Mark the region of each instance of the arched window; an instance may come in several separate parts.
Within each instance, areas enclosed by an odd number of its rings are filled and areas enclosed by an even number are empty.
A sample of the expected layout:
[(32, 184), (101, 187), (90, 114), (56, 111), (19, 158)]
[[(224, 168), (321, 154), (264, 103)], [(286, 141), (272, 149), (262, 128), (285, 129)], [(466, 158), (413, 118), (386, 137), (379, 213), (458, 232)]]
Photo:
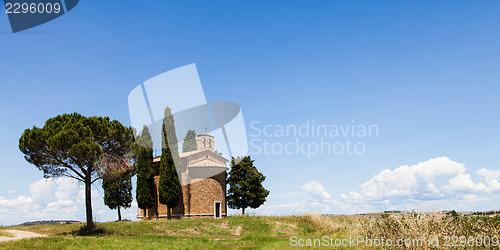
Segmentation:
[(211, 139), (208, 139), (208, 147), (211, 148)]
[(206, 147), (206, 140), (207, 139), (203, 138), (202, 147)]

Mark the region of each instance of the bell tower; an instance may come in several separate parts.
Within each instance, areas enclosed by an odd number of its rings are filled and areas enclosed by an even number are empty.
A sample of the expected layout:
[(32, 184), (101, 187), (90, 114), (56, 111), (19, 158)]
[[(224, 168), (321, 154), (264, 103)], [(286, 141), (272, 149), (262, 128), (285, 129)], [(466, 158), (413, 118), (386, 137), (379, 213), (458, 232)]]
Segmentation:
[(214, 137), (210, 135), (206, 134), (199, 134), (201, 135), (197, 135), (197, 149), (199, 150), (203, 150), (208, 149), (212, 151), (215, 151), (214, 147), (215, 145)]

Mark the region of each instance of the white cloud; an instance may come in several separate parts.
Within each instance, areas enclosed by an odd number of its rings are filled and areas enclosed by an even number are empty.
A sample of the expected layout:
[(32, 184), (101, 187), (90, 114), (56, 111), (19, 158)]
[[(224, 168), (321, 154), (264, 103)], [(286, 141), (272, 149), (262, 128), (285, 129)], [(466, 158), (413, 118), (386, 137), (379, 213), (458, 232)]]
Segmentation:
[[(458, 175), (467, 171), (463, 164), (452, 161), (446, 157), (440, 157), (423, 162), (410, 166), (407, 165), (401, 166), (393, 170), (385, 169), (366, 182), (361, 185), (363, 196), (370, 200), (400, 199), (405, 198), (422, 198), (429, 199), (438, 198), (440, 194), (440, 189), (434, 182), (437, 177)], [(358, 194), (351, 198), (359, 199)]]
[(489, 191), (493, 192), (497, 192), (500, 191), (500, 181), (499, 183), (500, 177), (500, 170), (498, 171), (490, 170), (483, 168), (476, 171), (476, 174), (480, 175), (485, 182), (488, 187)]
[(305, 191), (312, 196), (319, 199), (321, 201), (328, 201), (328, 200), (331, 196), (331, 194), (325, 191), (325, 189), (320, 182), (312, 181), (310, 182), (305, 184), (300, 188)]
[[(30, 190), (31, 195), (36, 203), (40, 205), (45, 205), (51, 201), (55, 200), (55, 194), (57, 186), (57, 180), (55, 181), (51, 179), (41, 179), (30, 185), (29, 191)], [(60, 179), (59, 182), (61, 182)]]
[[(481, 177), (482, 182), (474, 182), (472, 176), (466, 173), (467, 169), (465, 168), (464, 164), (453, 161), (446, 157), (439, 157), (410, 166), (407, 165), (401, 166), (393, 170), (386, 169), (380, 172), (366, 182), (360, 185), (362, 192), (351, 191), (347, 194), (340, 194), (346, 204), (370, 204), (380, 208), (400, 205), (415, 204), (440, 205), (447, 204), (451, 206), (456, 205), (465, 208), (470, 208), (473, 202), (480, 203), (488, 200), (484, 195), (490, 193), (500, 191), (500, 171), (496, 171), (485, 169), (477, 170), (476, 174)], [(438, 179), (442, 178), (447, 179), (447, 185), (441, 185)]]
[(299, 187), (312, 197), (310, 199), (280, 204), (265, 205), (255, 210), (257, 214), (268, 215), (303, 214), (309, 212), (345, 214), (376, 212), (391, 210), (398, 210), (409, 211), (414, 210), (430, 211), (454, 209), (460, 211), (481, 211), (497, 209), (500, 203), (496, 202), (500, 195), (500, 171), (481, 169), (475, 172), (476, 176), (469, 174), (464, 164), (453, 161), (446, 157), (439, 157), (412, 165), (405, 165), (392, 169), (384, 169), (365, 182), (360, 185), (360, 190), (354, 190), (340, 194), (341, 200), (337, 201), (330, 198), (334, 196), (320, 183), (316, 181), (310, 181)]
[[(297, 201), (299, 202), (294, 202), (290, 203), (274, 205), (266, 205), (266, 204), (254, 210), (257, 214), (261, 215), (270, 216), (276, 216), (294, 214), (298, 214), (303, 213), (303, 212), (308, 204), (304, 201)], [(231, 215), (237, 215), (241, 214), (241, 212), (236, 210), (233, 211), (235, 212)]]
[(466, 174), (460, 174), (455, 177), (449, 180), (449, 185), (445, 186), (445, 189), (450, 192), (487, 192), (488, 188), (485, 184), (481, 183), (476, 184), (472, 181), (471, 176), (472, 175)]
[(343, 193), (341, 195), (342, 198), (345, 199), (349, 199), (350, 203), (361, 203), (367, 201), (367, 198), (366, 198), (362, 195), (359, 193), (354, 191), (350, 191), (347, 195)]
[[(21, 223), (26, 221), (47, 220), (74, 220), (85, 221), (85, 192), (82, 184), (69, 178), (60, 178), (56, 179), (41, 179), (32, 184), (29, 189), (30, 193), (30, 197), (20, 196), (10, 199), (0, 196), (0, 221), (5, 225), (9, 225)], [(111, 210), (103, 204), (102, 191), (93, 184), (92, 197), (93, 215), (95, 221), (104, 221), (117, 220), (116, 210)], [(133, 201), (131, 209), (122, 210), (123, 218), (130, 219), (135, 219), (137, 211), (137, 204)]]
[(360, 185), (360, 190), (354, 190), (340, 194), (341, 200), (337, 201), (330, 198), (334, 196), (320, 183), (316, 181), (310, 181), (299, 187), (312, 197), (306, 200), (290, 201), (285, 204), (264, 205), (254, 211), (261, 215), (272, 215), (301, 214), (309, 212), (325, 213), (346, 214), (377, 212), (388, 210), (398, 210), (411, 211), (412, 209), (426, 211), (446, 210), (454, 209), (460, 211), (476, 211), (497, 209), (500, 204), (496, 202), (500, 193), (500, 171), (481, 169), (475, 172), (477, 176), (469, 175), (464, 164), (453, 161), (446, 157), (439, 157), (412, 165), (405, 165), (392, 169), (384, 169), (365, 182)]
[[(322, 184), (316, 181), (310, 181), (299, 187), (299, 188), (307, 193), (310, 197), (309, 199), (281, 204), (269, 204), (267, 203), (257, 209), (247, 210), (247, 214), (255, 214), (269, 216), (292, 215), (304, 214), (312, 212), (317, 213), (333, 213), (332, 206), (342, 205), (331, 198), (332, 194), (328, 193)], [(235, 210), (230, 210), (230, 215), (240, 214), (242, 212)], [(272, 203), (272, 200), (268, 201)]]
[[(266, 216), (272, 216), (295, 215), (299, 215), (311, 213), (318, 213), (322, 214), (335, 213), (338, 209), (337, 205), (341, 205), (334, 202), (330, 203), (321, 202), (301, 201), (286, 203), (285, 204), (271, 205), (264, 204), (263, 206), (256, 209), (248, 210), (247, 214), (254, 214)], [(239, 211), (234, 210), (230, 215), (238, 215), (242, 213)]]
[(3, 193), (7, 195), (12, 195), (17, 193), (17, 190), (9, 190)]

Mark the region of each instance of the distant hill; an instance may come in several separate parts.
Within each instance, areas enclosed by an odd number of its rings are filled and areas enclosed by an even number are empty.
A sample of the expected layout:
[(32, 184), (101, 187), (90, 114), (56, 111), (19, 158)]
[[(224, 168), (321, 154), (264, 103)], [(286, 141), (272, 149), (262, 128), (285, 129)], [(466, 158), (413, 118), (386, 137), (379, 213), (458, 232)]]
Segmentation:
[(460, 214), (467, 215), (477, 215), (488, 216), (492, 217), (500, 214), (500, 210), (493, 210), (489, 211), (480, 211), (464, 212)]
[(27, 222), (17, 225), (20, 226), (25, 226), (42, 225), (49, 225), (66, 224), (79, 223), (79, 221), (71, 220), (42, 220), (44, 221), (39, 221)]

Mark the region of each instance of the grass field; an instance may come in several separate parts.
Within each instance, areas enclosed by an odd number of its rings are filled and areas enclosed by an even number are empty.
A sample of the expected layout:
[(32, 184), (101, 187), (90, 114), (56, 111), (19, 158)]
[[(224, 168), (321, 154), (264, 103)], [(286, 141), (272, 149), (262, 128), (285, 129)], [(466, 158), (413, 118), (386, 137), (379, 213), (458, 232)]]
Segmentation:
[(42, 225), (19, 227), (6, 227), (2, 229), (14, 229), (34, 232), (50, 236), (45, 238), (36, 238), (0, 243), (0, 248), (86, 248), (90, 247), (97, 248), (212, 248), (223, 248), (246, 247), (252, 248), (267, 247), (283, 248), (289, 245), (289, 235), (314, 235), (312, 224), (299, 217), (252, 217), (234, 216), (221, 219), (193, 219), (141, 221), (137, 222), (127, 221), (102, 223), (98, 224), (99, 229), (97, 235), (87, 236), (78, 236), (78, 230), (83, 224)]
[[(130, 221), (99, 223), (98, 230), (90, 235), (85, 236), (78, 232), (82, 224), (44, 225), (17, 227), (5, 227), (1, 229), (14, 229), (34, 232), (49, 236), (44, 238), (36, 238), (5, 242), (0, 242), (0, 248), (126, 248), (130, 249), (143, 248), (153, 249), (160, 248), (262, 248), (292, 248), (290, 237), (295, 236), (299, 239), (318, 239), (325, 235), (334, 239), (354, 238), (360, 235), (373, 238), (390, 238), (395, 240), (399, 238), (419, 238), (427, 240), (435, 236), (442, 237), (451, 236), (498, 237), (500, 230), (500, 219), (475, 216), (460, 217), (446, 216), (439, 216), (423, 213), (411, 213), (402, 215), (390, 215), (369, 217), (363, 216), (335, 216), (313, 215), (278, 217), (258, 217), (236, 216), (220, 219), (195, 219), (157, 220), (134, 222)], [(412, 247), (419, 249), (428, 247), (424, 245), (419, 247)], [(462, 248), (483, 248), (477, 247), (463, 246)], [(366, 245), (361, 245), (357, 248), (366, 248)], [(308, 244), (303, 240), (304, 245)]]
[(0, 236), (11, 237), (13, 236), (9, 233), (4, 231), (3, 231), (0, 229)]

